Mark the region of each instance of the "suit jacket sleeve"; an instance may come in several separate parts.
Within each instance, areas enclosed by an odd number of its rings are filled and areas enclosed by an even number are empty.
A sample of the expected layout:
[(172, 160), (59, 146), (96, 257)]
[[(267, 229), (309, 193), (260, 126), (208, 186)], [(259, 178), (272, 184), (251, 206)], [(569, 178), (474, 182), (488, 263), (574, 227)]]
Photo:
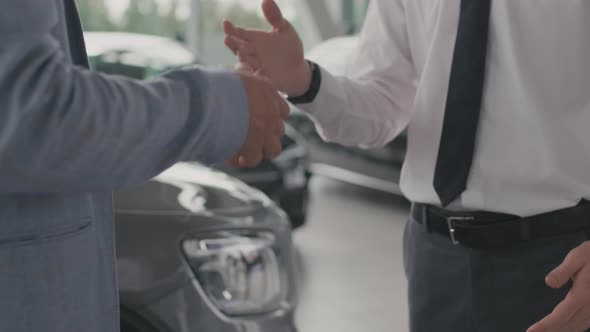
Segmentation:
[(240, 79), (232, 73), (194, 68), (171, 72), (161, 77), (144, 82), (93, 73), (71, 65), (62, 47), (50, 32), (57, 25), (59, 17), (53, 1), (41, 0), (8, 0), (0, 14), (0, 125), (0, 193), (29, 192), (82, 191), (111, 189), (147, 180), (178, 161), (199, 161), (205, 163), (214, 163), (228, 158), (240, 148), (246, 133), (248, 120), (247, 98)]

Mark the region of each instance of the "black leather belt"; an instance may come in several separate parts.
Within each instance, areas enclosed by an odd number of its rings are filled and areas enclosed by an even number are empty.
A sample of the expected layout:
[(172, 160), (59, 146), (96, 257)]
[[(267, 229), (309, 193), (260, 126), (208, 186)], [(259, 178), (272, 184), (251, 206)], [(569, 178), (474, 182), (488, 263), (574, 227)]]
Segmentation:
[(532, 240), (573, 233), (590, 229), (590, 202), (583, 201), (576, 206), (523, 218), (512, 215), (482, 212), (459, 213), (423, 204), (413, 204), (411, 209), (412, 219), (425, 226), (427, 231), (441, 234), (449, 237), (453, 244), (474, 248), (488, 249), (507, 247)]

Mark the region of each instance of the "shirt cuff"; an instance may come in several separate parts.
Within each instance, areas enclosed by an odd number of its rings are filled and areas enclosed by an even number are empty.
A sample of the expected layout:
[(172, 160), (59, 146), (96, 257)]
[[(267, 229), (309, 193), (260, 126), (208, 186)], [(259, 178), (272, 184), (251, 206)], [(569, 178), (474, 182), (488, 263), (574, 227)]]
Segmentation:
[(324, 69), (320, 67), (322, 80), (318, 93), (313, 102), (305, 104), (300, 104), (296, 105), (297, 108), (306, 113), (313, 116), (326, 116), (330, 117), (329, 113), (338, 112), (338, 105), (343, 105), (340, 103), (346, 103), (347, 97), (340, 81), (334, 76)]

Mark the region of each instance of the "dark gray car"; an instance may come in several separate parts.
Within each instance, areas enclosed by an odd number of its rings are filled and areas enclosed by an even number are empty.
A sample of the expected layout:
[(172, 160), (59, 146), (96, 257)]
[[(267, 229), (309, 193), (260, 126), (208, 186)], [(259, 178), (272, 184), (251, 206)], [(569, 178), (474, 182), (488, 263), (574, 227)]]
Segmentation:
[(205, 331), (228, 332), (295, 332), (293, 314), (296, 304), (295, 272), (290, 224), (286, 215), (275, 203), (262, 193), (227, 175), (196, 164), (180, 163), (142, 186), (116, 192), (115, 205), (117, 236), (117, 260), (119, 276), (122, 332), (186, 332)]

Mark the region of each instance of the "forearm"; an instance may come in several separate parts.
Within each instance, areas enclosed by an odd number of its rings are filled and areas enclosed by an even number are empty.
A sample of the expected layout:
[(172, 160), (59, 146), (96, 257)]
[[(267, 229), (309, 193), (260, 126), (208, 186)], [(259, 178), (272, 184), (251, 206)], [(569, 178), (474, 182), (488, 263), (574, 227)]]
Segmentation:
[(373, 0), (370, 4), (365, 23), (356, 46), (352, 65), (347, 69), (348, 77), (336, 77), (325, 71), (322, 72), (322, 81), (318, 96), (313, 103), (300, 107), (314, 119), (323, 138), (327, 140), (345, 145), (364, 147), (379, 147), (385, 145), (402, 132), (410, 120), (416, 93), (416, 82), (418, 77), (411, 54), (411, 49), (406, 28), (404, 0)]
[(227, 73), (214, 73), (198, 69), (174, 72), (148, 82), (143, 82), (96, 74), (67, 64), (60, 49), (49, 36), (41, 36), (29, 46), (19, 42), (12, 42), (11, 52), (0, 52), (0, 172), (0, 192), (17, 192), (88, 191), (114, 188), (146, 180), (180, 160), (195, 160), (210, 164), (228, 158), (240, 148), (248, 124), (247, 99), (239, 78)]
[(322, 69), (322, 80), (320, 89), (316, 99), (311, 103), (297, 106), (313, 119), (320, 135), (324, 140), (344, 145), (368, 148), (380, 147), (386, 144), (400, 134), (407, 125), (410, 120), (414, 86), (411, 82), (407, 83), (400, 81), (394, 86), (391, 81), (385, 82), (380, 77), (350, 78), (334, 76)]

